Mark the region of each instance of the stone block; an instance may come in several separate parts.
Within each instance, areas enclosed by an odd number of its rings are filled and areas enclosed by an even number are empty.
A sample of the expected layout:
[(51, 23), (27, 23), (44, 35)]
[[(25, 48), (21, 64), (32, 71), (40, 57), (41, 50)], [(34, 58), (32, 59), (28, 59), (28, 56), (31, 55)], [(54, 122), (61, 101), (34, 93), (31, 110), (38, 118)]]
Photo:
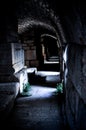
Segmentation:
[(36, 51), (34, 50), (29, 50), (25, 53), (28, 53), (26, 55), (26, 59), (29, 60), (36, 60)]

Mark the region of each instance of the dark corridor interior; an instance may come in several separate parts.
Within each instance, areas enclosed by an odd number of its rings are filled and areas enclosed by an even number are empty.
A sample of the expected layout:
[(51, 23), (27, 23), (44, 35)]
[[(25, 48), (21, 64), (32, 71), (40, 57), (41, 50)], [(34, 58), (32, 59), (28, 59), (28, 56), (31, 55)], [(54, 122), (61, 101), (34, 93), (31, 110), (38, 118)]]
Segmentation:
[(72, 0), (68, 1), (56, 0), (15, 0), (9, 1), (1, 0), (0, 3), (0, 125), (0, 129), (11, 129), (34, 130), (62, 130), (66, 129), (71, 130), (86, 130), (86, 5), (82, 0), (75, 2)]
[[(4, 126), (3, 124), (1, 125), (2, 129), (10, 129), (8, 130), (14, 129), (31, 130), (48, 130), (46, 129), (53, 130), (51, 129), (58, 130), (64, 130), (64, 128), (69, 130), (69, 126), (64, 123), (64, 115), (62, 114), (63, 96), (63, 92), (58, 94), (57, 91), (56, 87), (58, 82), (59, 82), (59, 73), (55, 72), (47, 71), (38, 71), (37, 74), (38, 74), (40, 78), (39, 79), (36, 74), (36, 78), (34, 76), (32, 82), (30, 82), (30, 89), (24, 93), (23, 91), (23, 94), (19, 94), (15, 101), (14, 106), (9, 115), (7, 119), (4, 123)], [(46, 76), (46, 80), (42, 79), (42, 78)], [(57, 78), (58, 76), (58, 80)]]

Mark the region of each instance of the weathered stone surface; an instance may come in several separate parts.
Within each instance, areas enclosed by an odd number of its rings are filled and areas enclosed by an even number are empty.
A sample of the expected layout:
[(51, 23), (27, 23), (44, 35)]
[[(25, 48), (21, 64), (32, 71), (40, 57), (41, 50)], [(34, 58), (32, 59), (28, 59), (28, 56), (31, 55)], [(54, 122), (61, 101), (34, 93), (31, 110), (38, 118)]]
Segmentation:
[(3, 43), (1, 44), (0, 42), (0, 75), (4, 75), (13, 73), (14, 71), (14, 69), (12, 67), (12, 61), (11, 48), (11, 44)]
[(22, 44), (18, 43), (13, 43), (11, 44), (12, 46), (12, 65), (15, 71), (15, 73), (21, 70), (24, 66), (24, 52), (22, 48)]
[(21, 96), (17, 98), (15, 104), (15, 108), (14, 108), (10, 117), (6, 123), (8, 125), (4, 126), (9, 129), (16, 129), (29, 130), (27, 129), (34, 130), (48, 130), (46, 129), (53, 130), (64, 130), (65, 128), (63, 123), (63, 119), (60, 111), (61, 109), (61, 102), (59, 102), (59, 97), (54, 93), (56, 89), (55, 88), (51, 88), (48, 86), (35, 85), (31, 85), (31, 92), (30, 90), (31, 96), (21, 97)]
[(68, 59), (67, 63), (68, 69), (68, 76), (71, 80), (73, 83), (75, 88), (79, 94), (82, 99), (83, 99), (84, 103), (86, 103), (86, 79), (85, 81), (86, 78), (83, 74), (83, 68), (85, 65), (86, 64), (82, 62), (83, 56), (85, 59), (86, 56), (84, 52), (86, 51), (86, 48), (83, 46), (73, 45), (69, 45), (68, 52)]
[(6, 119), (10, 113), (12, 108), (13, 108), (14, 102), (15, 99), (13, 94), (9, 95), (11, 94), (0, 94), (0, 121), (2, 121), (6, 120)]
[(20, 86), (19, 82), (10, 82), (8, 83), (0, 83), (0, 94), (13, 94), (15, 98), (17, 96), (19, 92), (19, 88)]
[(20, 86), (19, 90), (20, 88), (20, 93), (24, 92), (23, 91), (23, 89), (24, 85), (28, 83), (28, 76), (27, 71), (27, 67), (25, 66), (22, 70), (16, 73), (15, 75), (19, 80), (19, 88)]
[(29, 50), (25, 53), (27, 53), (27, 57), (26, 60), (36, 60), (36, 50)]
[(0, 83), (0, 121), (2, 121), (6, 120), (6, 119), (9, 115), (14, 105), (15, 98), (18, 96), (20, 84), (17, 82), (14, 82), (10, 83)]
[(65, 56), (67, 56), (65, 60), (66, 64), (64, 65), (66, 65), (65, 72), (65, 79), (64, 77), (65, 81), (64, 80), (65, 88), (65, 108), (67, 120), (71, 129), (72, 130), (79, 130), (83, 129), (84, 130), (86, 129), (86, 124), (85, 126), (86, 122), (86, 81), (85, 70), (83, 73), (83, 66), (84, 68), (86, 61), (85, 63), (86, 55), (86, 48), (85, 46), (73, 45), (69, 45), (67, 48), (67, 49)]

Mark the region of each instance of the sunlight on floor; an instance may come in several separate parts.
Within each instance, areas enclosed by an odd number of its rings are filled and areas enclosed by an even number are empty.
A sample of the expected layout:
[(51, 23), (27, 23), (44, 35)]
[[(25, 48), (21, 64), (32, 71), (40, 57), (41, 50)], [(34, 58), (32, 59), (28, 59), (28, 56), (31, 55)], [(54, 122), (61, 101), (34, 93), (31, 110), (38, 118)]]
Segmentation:
[(38, 75), (48, 76), (53, 75), (51, 76), (55, 75), (59, 75), (61, 73), (59, 72), (47, 71), (38, 71), (38, 73), (37, 71)]
[(51, 88), (43, 86), (45, 87), (40, 86), (32, 85), (31, 84), (31, 89), (29, 93), (32, 95), (28, 98), (35, 99), (33, 98), (37, 99), (35, 98), (41, 98), (39, 99), (44, 98), (48, 98), (55, 94), (56, 90), (56, 88)]

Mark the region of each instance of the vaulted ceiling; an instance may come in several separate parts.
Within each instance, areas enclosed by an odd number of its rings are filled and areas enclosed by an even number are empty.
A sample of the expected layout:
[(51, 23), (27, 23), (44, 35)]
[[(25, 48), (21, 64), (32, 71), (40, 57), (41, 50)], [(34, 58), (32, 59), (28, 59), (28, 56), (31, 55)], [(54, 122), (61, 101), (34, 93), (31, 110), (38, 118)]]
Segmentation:
[(71, 0), (70, 1), (56, 0), (19, 0), (7, 1), (3, 0), (1, 5), (0, 6), (0, 13), (4, 12), (3, 13), (3, 15), (10, 15), (12, 19), (11, 13), (15, 13), (18, 19), (18, 33), (21, 34), (27, 31), (34, 29), (38, 30), (41, 33), (46, 31), (47, 32), (52, 34), (56, 36), (64, 43), (68, 42), (79, 43), (82, 41), (84, 42), (86, 39), (85, 31), (86, 25), (86, 11), (85, 4), (79, 1), (76, 3)]
[(51, 33), (54, 33), (63, 43), (67, 42), (66, 39), (71, 42), (76, 43), (78, 43), (77, 42), (81, 44), (80, 42), (84, 41), (86, 39), (85, 34), (86, 16), (85, 9), (86, 11), (85, 4), (79, 1), (77, 2), (76, 3), (71, 0), (68, 2), (69, 1), (57, 0), (37, 0), (21, 0), (18, 4), (17, 8), (18, 22), (18, 31), (19, 33), (23, 33), (24, 31), (29, 30), (33, 28), (40, 29), (38, 30), (43, 31), (45, 30)]

